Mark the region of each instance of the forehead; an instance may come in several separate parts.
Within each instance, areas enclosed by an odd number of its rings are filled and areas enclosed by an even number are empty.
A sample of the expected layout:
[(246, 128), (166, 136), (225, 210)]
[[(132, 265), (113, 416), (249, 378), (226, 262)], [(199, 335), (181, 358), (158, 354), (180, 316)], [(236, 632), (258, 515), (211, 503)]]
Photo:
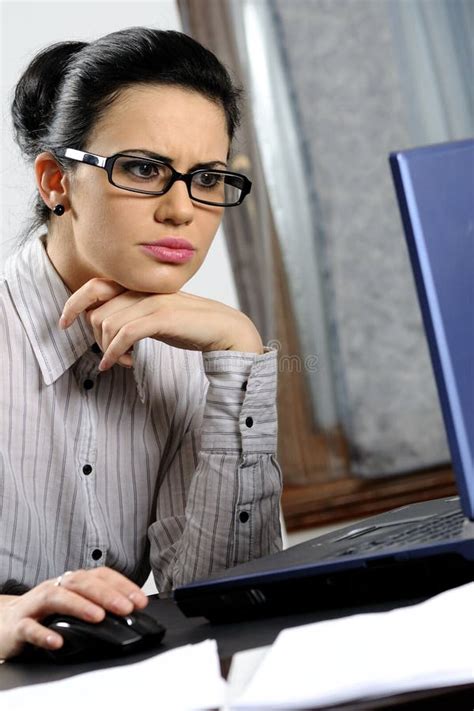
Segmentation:
[(145, 148), (177, 159), (186, 158), (200, 160), (225, 160), (229, 146), (225, 113), (222, 107), (197, 92), (174, 86), (137, 85), (122, 90), (117, 98), (106, 110), (95, 126), (89, 139), (87, 149), (92, 151), (109, 153), (132, 148)]

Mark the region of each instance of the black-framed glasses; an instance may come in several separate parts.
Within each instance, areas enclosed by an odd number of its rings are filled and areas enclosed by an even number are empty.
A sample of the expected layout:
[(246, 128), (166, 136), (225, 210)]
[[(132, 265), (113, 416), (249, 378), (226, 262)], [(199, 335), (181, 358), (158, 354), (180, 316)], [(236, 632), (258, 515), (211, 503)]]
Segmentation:
[(184, 174), (177, 171), (168, 163), (142, 156), (119, 153), (106, 157), (70, 148), (55, 150), (56, 155), (104, 169), (107, 173), (109, 182), (116, 187), (126, 190), (147, 195), (164, 195), (175, 182), (181, 180), (186, 184), (189, 196), (194, 201), (210, 205), (226, 207), (239, 205), (250, 191), (252, 183), (247, 177), (241, 174), (222, 170), (206, 169), (198, 169)]

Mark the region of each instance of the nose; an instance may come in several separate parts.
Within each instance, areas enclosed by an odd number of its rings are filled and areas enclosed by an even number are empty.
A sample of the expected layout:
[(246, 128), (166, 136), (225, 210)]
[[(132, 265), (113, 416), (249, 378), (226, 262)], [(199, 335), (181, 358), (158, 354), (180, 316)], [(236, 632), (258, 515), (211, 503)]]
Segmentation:
[(171, 222), (174, 224), (182, 224), (192, 221), (194, 214), (194, 205), (188, 193), (187, 185), (181, 180), (177, 180), (172, 186), (164, 195), (157, 197), (155, 212), (156, 219), (160, 222)]

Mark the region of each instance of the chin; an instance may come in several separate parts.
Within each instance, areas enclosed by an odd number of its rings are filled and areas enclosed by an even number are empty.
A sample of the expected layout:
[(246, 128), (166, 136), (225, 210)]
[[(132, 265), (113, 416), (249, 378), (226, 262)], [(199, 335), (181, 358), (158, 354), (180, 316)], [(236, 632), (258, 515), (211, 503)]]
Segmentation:
[(173, 277), (160, 275), (146, 278), (142, 275), (134, 279), (127, 278), (126, 280), (115, 280), (127, 289), (133, 291), (147, 293), (171, 294), (181, 290), (185, 283), (191, 278), (190, 276), (178, 278), (175, 274)]
[(158, 293), (167, 294), (174, 293), (182, 289), (185, 284), (190, 280), (201, 264), (193, 264), (189, 263), (181, 265), (161, 263), (149, 264), (130, 264), (128, 270), (119, 265), (117, 269), (113, 270), (115, 274), (109, 274), (108, 278), (113, 280), (122, 285), (125, 289), (138, 292), (149, 293)]

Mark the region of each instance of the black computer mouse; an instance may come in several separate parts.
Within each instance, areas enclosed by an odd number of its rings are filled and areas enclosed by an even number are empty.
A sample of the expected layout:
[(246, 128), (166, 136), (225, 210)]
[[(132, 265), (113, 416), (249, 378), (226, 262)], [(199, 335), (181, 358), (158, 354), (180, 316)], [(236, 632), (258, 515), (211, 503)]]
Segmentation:
[(97, 623), (88, 622), (72, 616), (58, 614), (50, 615), (42, 621), (42, 625), (47, 627), (60, 634), (64, 640), (63, 646), (56, 650), (47, 650), (47, 655), (57, 662), (67, 662), (86, 661), (120, 656), (133, 652), (157, 646), (161, 643), (165, 633), (165, 628), (148, 614), (142, 611), (135, 611), (129, 615), (121, 616), (108, 612), (103, 620)]

